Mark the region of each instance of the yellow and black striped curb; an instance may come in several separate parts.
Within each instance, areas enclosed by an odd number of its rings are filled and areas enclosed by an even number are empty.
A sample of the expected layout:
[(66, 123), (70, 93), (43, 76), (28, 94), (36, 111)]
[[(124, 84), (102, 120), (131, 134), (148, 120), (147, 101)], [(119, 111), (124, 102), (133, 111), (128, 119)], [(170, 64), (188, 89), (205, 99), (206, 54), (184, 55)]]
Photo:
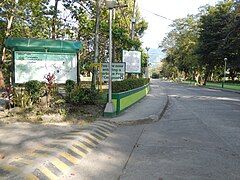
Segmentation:
[(64, 174), (73, 166), (79, 163), (82, 158), (94, 148), (112, 132), (116, 129), (117, 125), (115, 123), (102, 121), (96, 121), (90, 125), (87, 129), (81, 129), (73, 131), (66, 133), (59, 137), (49, 144), (42, 145), (38, 147), (33, 151), (18, 158), (10, 160), (4, 164), (0, 166), (0, 179), (19, 179), (40, 180), (57, 179)]

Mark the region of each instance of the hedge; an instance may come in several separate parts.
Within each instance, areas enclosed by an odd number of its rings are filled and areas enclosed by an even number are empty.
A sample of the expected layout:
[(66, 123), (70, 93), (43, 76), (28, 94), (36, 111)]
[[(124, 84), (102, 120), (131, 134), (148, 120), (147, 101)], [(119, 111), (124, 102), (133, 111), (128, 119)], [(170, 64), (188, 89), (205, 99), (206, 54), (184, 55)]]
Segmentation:
[(112, 89), (113, 93), (117, 93), (131, 90), (145, 85), (149, 83), (150, 79), (148, 78), (139, 78), (137, 79), (126, 79), (122, 81), (116, 81), (112, 82)]

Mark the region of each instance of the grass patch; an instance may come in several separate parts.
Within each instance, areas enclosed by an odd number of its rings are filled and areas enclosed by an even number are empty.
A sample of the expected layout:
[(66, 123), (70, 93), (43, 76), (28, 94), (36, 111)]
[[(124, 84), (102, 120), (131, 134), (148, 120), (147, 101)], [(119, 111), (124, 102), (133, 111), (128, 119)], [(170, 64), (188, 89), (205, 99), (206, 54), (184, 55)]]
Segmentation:
[[(240, 91), (240, 85), (238, 84), (228, 83), (224, 83), (224, 88), (222, 89), (236, 90)], [(222, 83), (220, 82), (215, 82), (217, 83), (213, 82), (207, 82), (206, 87), (211, 87), (222, 88)]]
[[(222, 88), (222, 82), (207, 82), (206, 87), (224, 89), (235, 90), (240, 91), (240, 84), (234, 83), (230, 83), (228, 82), (224, 83), (224, 88)], [(191, 85), (195, 85), (196, 81), (183, 81), (180, 83)]]

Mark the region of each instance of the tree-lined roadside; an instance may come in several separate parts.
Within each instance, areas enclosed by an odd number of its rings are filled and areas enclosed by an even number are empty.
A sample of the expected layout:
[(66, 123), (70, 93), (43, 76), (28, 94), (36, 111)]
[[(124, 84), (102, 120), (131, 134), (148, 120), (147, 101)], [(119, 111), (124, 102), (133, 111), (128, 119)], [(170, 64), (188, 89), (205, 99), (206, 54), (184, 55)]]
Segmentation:
[(221, 81), (224, 75), (224, 58), (227, 58), (227, 75), (229, 80), (239, 79), (240, 71), (240, 54), (239, 50), (240, 40), (240, 5), (238, 0), (234, 1), (224, 1), (220, 2), (214, 6), (207, 6), (201, 7), (199, 13), (195, 15), (190, 15), (185, 18), (175, 20), (172, 24), (172, 31), (168, 33), (166, 38), (165, 38), (160, 46), (163, 48), (167, 55), (163, 62), (162, 68), (160, 72), (164, 77), (167, 77), (172, 79), (181, 78), (192, 80), (196, 80), (198, 84), (206, 85), (208, 81)]

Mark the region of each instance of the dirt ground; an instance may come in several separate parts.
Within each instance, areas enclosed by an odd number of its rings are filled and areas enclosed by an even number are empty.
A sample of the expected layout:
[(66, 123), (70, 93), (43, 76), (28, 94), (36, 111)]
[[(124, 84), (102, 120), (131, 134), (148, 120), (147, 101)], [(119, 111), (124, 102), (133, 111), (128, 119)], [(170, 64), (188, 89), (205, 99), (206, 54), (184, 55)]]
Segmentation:
[(100, 117), (101, 117), (103, 110), (103, 106), (101, 105), (82, 105), (78, 106), (67, 106), (64, 108), (45, 108), (39, 107), (21, 108), (17, 107), (9, 110), (4, 110), (0, 111), (0, 123), (5, 123), (24, 122), (42, 124), (64, 123), (75, 124), (80, 124), (89, 123), (95, 120)]

